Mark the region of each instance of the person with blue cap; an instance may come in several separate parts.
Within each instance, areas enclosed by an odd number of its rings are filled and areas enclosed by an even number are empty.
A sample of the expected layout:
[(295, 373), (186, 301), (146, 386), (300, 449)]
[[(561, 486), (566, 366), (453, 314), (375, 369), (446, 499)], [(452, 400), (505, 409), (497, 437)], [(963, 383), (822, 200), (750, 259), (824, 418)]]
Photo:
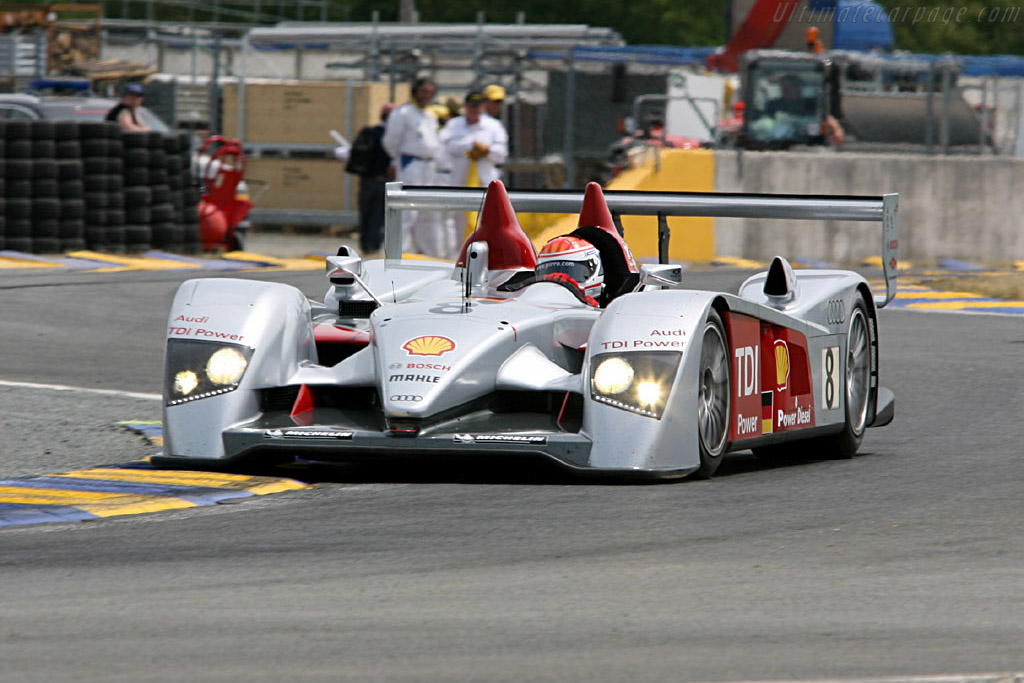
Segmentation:
[(126, 131), (149, 131), (150, 127), (141, 122), (136, 113), (136, 108), (141, 105), (143, 97), (143, 88), (141, 83), (131, 82), (124, 86), (122, 100), (108, 112), (105, 118), (107, 121), (116, 122)]

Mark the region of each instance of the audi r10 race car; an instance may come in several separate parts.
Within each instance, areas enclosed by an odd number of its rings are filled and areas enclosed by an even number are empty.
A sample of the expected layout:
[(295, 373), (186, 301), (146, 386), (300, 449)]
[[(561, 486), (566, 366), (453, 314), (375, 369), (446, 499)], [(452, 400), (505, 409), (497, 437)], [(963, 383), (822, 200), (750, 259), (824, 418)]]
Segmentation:
[[(236, 279), (193, 279), (182, 284), (174, 298), (167, 329), (164, 398), (164, 454), (152, 458), (156, 466), (174, 468), (225, 468), (248, 459), (271, 464), (292, 459), (356, 463), (408, 458), (421, 462), (455, 456), (483, 459), (542, 458), (579, 473), (657, 478), (712, 475), (726, 452), (749, 449), (766, 455), (802, 440), (824, 456), (852, 457), (869, 427), (886, 425), (893, 418), (894, 394), (879, 385), (876, 309), (891, 301), (896, 289), (897, 197), (812, 197), (732, 194), (604, 192), (594, 183), (584, 192), (507, 191), (497, 180), (484, 189), (387, 186), (385, 259), (364, 261), (348, 246), (327, 260), (328, 289), (323, 301), (310, 301), (297, 289), (286, 284)], [(747, 279), (737, 294), (685, 289), (680, 265), (666, 264), (669, 215), (880, 221), (886, 294), (876, 299), (862, 275), (844, 270), (796, 270), (777, 256), (767, 271)], [(579, 232), (599, 248), (608, 294), (597, 307), (568, 282), (536, 277), (537, 254), (513, 210), (580, 213)], [(478, 223), (455, 263), (401, 257), (403, 211), (481, 211)], [(619, 214), (659, 215), (662, 263), (636, 266), (620, 238)]]

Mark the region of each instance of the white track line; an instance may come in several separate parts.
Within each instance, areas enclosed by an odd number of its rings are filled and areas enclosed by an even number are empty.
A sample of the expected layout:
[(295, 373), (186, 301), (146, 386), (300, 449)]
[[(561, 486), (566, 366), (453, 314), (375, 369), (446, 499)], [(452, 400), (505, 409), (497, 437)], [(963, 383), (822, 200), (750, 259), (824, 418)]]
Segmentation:
[(32, 383), (28, 382), (17, 382), (0, 380), (0, 386), (5, 386), (19, 388), (39, 389), (57, 391), (94, 394), (146, 400), (161, 400), (162, 396), (158, 394), (132, 392), (69, 386), (65, 385)]
[(961, 674), (906, 676), (830, 679), (810, 679), (781, 681), (777, 680), (751, 680), (734, 683), (1024, 683), (1024, 673), (991, 673), (989, 674)]

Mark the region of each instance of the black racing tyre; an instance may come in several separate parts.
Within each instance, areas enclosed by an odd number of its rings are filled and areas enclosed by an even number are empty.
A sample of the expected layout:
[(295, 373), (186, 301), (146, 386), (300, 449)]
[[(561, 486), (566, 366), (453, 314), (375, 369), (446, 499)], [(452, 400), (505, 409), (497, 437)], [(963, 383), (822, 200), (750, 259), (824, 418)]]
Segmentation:
[(165, 164), (165, 168), (169, 174), (180, 174), (182, 165), (181, 155), (177, 154), (172, 154), (168, 153), (166, 159)]
[(60, 221), (55, 218), (49, 218), (45, 219), (33, 220), (32, 235), (33, 238), (58, 238), (60, 230)]
[(61, 220), (60, 223), (58, 236), (62, 239), (83, 239), (85, 231), (85, 223), (82, 218), (75, 219)]
[(7, 139), (5, 145), (5, 153), (7, 159), (31, 159), (33, 156), (33, 148), (31, 139), (21, 138), (15, 139)]
[(112, 156), (107, 158), (107, 173), (123, 176), (124, 170), (124, 164), (123, 159), (119, 156)]
[(108, 156), (116, 158), (122, 158), (124, 149), (122, 141), (119, 139), (108, 139)]
[(157, 223), (152, 226), (152, 245), (158, 248), (179, 250), (184, 246), (185, 240), (185, 230), (181, 225), (172, 223)]
[(105, 228), (107, 224), (107, 209), (98, 209), (90, 208), (87, 209), (85, 219), (87, 230), (95, 228)]
[(79, 160), (59, 160), (57, 163), (57, 178), (62, 181), (75, 180), (80, 180), (83, 176), (83, 161)]
[(181, 198), (181, 193), (184, 187), (182, 176), (180, 173), (168, 173), (168, 186), (173, 192)]
[(115, 122), (106, 122), (105, 125), (106, 137), (111, 140), (121, 141), (123, 138), (124, 132), (119, 124)]
[(108, 168), (108, 158), (92, 156), (82, 159), (82, 165), (84, 173), (86, 177), (105, 174)]
[(79, 122), (79, 131), (80, 137), (83, 141), (87, 139), (107, 139), (107, 123), (100, 121)]
[(69, 200), (79, 200), (84, 198), (84, 182), (81, 180), (65, 180), (59, 182), (59, 195), (62, 199)]
[(820, 438), (819, 442), (823, 451), (835, 458), (852, 458), (861, 446), (870, 411), (872, 359), (874, 347), (868, 309), (862, 294), (858, 294), (847, 321), (847, 333), (846, 356), (842, 368), (842, 389), (845, 393), (845, 422), (843, 431), (835, 435)]
[(49, 179), (56, 179), (58, 176), (58, 165), (56, 160), (50, 159), (45, 159), (37, 158), (32, 163), (32, 177), (38, 179), (42, 178)]
[(192, 254), (201, 252), (201, 243), (200, 245), (201, 236), (200, 229), (198, 221), (191, 223), (182, 223), (181, 227), (184, 234), (184, 242), (183, 249), (184, 253), (188, 253)]
[(87, 249), (86, 248), (86, 242), (83, 235), (82, 237), (62, 238), (60, 240), (60, 247), (61, 253), (70, 253)]
[(39, 197), (32, 200), (32, 217), (35, 219), (56, 219), (60, 216), (61, 208), (61, 204), (60, 199)]
[(143, 251), (151, 247), (153, 233), (153, 229), (150, 225), (130, 224), (124, 225), (124, 242), (130, 251), (134, 248), (138, 248)]
[(106, 191), (110, 193), (119, 195), (123, 192), (124, 186), (124, 178), (119, 174), (108, 173), (105, 177), (106, 181)]
[(129, 187), (146, 186), (150, 185), (149, 169), (146, 167), (126, 167), (124, 173), (125, 185)]
[(153, 204), (151, 211), (152, 223), (156, 224), (161, 223), (168, 223), (173, 222), (174, 216), (174, 210), (172, 205), (168, 203), (163, 203), (159, 204)]
[(4, 238), (5, 244), (5, 249), (16, 252), (27, 253), (32, 253), (32, 241), (30, 237), (19, 237), (7, 236)]
[(84, 233), (84, 238), (87, 249), (100, 251), (106, 249), (106, 226), (94, 226), (87, 224)]
[(54, 137), (59, 143), (65, 141), (73, 141), (77, 142), (79, 135), (79, 131), (78, 122), (72, 121), (54, 121)]
[(150, 206), (153, 202), (153, 196), (152, 189), (147, 186), (139, 186), (137, 187), (128, 187), (124, 189), (125, 206), (129, 208), (139, 206)]
[(55, 157), (60, 160), (71, 159), (78, 159), (82, 157), (80, 140), (75, 139), (73, 140), (62, 140), (57, 142), (55, 148)]
[(82, 157), (107, 157), (109, 154), (109, 147), (108, 140), (104, 138), (82, 138), (81, 143)]
[(124, 197), (123, 192), (117, 191), (119, 192), (108, 192), (108, 204), (107, 208), (112, 209), (124, 209)]
[(32, 237), (32, 247), (31, 252), (37, 254), (60, 254), (60, 240), (55, 237)]
[(32, 233), (32, 221), (28, 219), (14, 219), (8, 218), (5, 225), (4, 234), (7, 239), (16, 238), (29, 238)]
[(170, 188), (167, 184), (155, 184), (151, 186), (152, 200), (152, 204), (157, 204), (172, 203), (172, 194)]
[(7, 140), (27, 140), (31, 139), (32, 122), (28, 120), (6, 120), (4, 128), (4, 133)]
[(53, 140), (55, 137), (55, 129), (54, 122), (49, 120), (35, 120), (31, 122), (31, 138), (35, 140)]
[(33, 186), (32, 180), (28, 179), (22, 179), (16, 180), (6, 179), (6, 198), (29, 198), (32, 196)]
[(151, 166), (149, 171), (150, 183), (152, 185), (167, 185), (168, 181), (168, 173), (164, 168), (160, 167), (159, 168)]
[(46, 178), (44, 179), (36, 179), (32, 181), (32, 196), (35, 198), (54, 198), (59, 196), (59, 180)]
[(152, 150), (158, 149), (162, 151), (164, 144), (164, 134), (157, 131), (149, 131), (145, 133), (147, 136), (147, 147)]
[(125, 225), (126, 221), (126, 213), (124, 209), (118, 208), (107, 208), (107, 226), (116, 226), (121, 227)]
[(173, 133), (167, 133), (163, 139), (163, 148), (168, 155), (177, 155), (181, 149), (181, 138), (177, 135)]
[(36, 139), (31, 141), (32, 147), (32, 157), (37, 160), (44, 159), (54, 159), (56, 156), (56, 145), (55, 141), (51, 139), (41, 140)]
[(122, 136), (122, 141), (124, 149), (126, 153), (130, 149), (140, 148), (144, 149), (148, 148), (148, 136), (146, 132), (139, 132), (131, 131), (129, 132), (124, 132)]
[(144, 148), (126, 148), (122, 156), (123, 164), (126, 169), (134, 169), (140, 167), (144, 167), (148, 168), (150, 164), (150, 153), (148, 149)]
[(29, 198), (14, 198), (8, 197), (5, 202), (6, 208), (6, 217), (10, 220), (25, 220), (31, 218), (32, 202)]
[(106, 229), (106, 250), (117, 253), (124, 253), (125, 249), (125, 229), (122, 223), (118, 225), (109, 225)]
[(63, 198), (60, 203), (60, 219), (81, 219), (85, 216), (86, 206), (85, 200), (80, 199), (73, 199)]
[(150, 165), (151, 169), (157, 169), (166, 170), (168, 154), (162, 149), (150, 149)]
[(35, 170), (33, 162), (28, 159), (7, 159), (5, 166), (5, 177), (13, 181), (29, 179), (32, 178)]
[(97, 174), (89, 175), (87, 174), (84, 178), (84, 186), (86, 194), (95, 193), (106, 192), (107, 186), (106, 174)]
[(124, 210), (126, 223), (131, 224), (148, 224), (152, 222), (152, 213), (150, 205), (137, 205), (135, 206), (129, 206)]
[(730, 378), (731, 360), (723, 323), (718, 313), (711, 308), (703, 327), (700, 350), (697, 419), (700, 465), (694, 475), (698, 478), (710, 478), (717, 469), (728, 446), (731, 403), (731, 391)]

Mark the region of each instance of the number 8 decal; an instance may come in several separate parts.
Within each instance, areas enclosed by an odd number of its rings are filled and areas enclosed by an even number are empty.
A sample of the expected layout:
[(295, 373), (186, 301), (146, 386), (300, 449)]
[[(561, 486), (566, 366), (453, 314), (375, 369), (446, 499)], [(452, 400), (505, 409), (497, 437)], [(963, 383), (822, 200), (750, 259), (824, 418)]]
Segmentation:
[(831, 346), (823, 349), (822, 354), (822, 380), (823, 384), (822, 399), (822, 403), (823, 409), (830, 410), (835, 409), (839, 407), (838, 395), (836, 389), (839, 377), (840, 370), (838, 361), (839, 353), (839, 347), (835, 346)]

